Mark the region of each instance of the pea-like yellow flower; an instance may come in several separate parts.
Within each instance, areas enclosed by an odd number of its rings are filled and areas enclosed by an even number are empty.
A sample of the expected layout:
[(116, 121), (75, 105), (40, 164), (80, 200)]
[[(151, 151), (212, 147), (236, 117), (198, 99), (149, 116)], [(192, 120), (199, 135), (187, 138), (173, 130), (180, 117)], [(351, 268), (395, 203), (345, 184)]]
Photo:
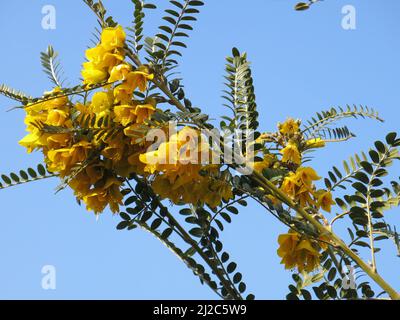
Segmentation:
[(299, 133), (299, 124), (300, 126), (299, 120), (295, 120), (291, 118), (288, 118), (283, 124), (279, 124), (279, 130), (281, 134), (288, 136), (295, 135), (293, 134)]
[(284, 179), (281, 188), (281, 190), (291, 197), (293, 199), (300, 202), (300, 205), (304, 207), (308, 206), (312, 206), (316, 204), (314, 200), (315, 186), (314, 188), (313, 182), (321, 179), (317, 174), (313, 168), (307, 167), (300, 167), (294, 172), (290, 172)]
[(302, 185), (300, 189), (298, 191), (296, 195), (296, 200), (299, 201), (300, 204), (303, 208), (309, 206), (315, 206), (315, 204), (313, 190), (311, 190), (308, 186)]
[(98, 68), (94, 63), (90, 62), (87, 62), (83, 64), (83, 69), (81, 73), (85, 84), (89, 84), (89, 85), (93, 84), (97, 84), (103, 82), (108, 79), (108, 74), (105, 70), (101, 69)]
[(119, 206), (123, 204), (122, 202), (123, 196), (120, 190), (121, 182), (117, 179), (113, 177), (109, 177), (105, 182), (103, 186), (99, 186), (92, 190), (86, 195), (82, 199), (85, 203), (88, 211), (93, 211), (97, 214), (103, 212), (106, 207), (109, 206), (112, 212), (115, 213), (119, 212)]
[(127, 78), (126, 81), (129, 87), (131, 88), (132, 92), (138, 88), (141, 92), (145, 92), (147, 88), (147, 82), (154, 79), (154, 74), (150, 73), (149, 68), (146, 66), (140, 66), (138, 69), (129, 73), (126, 78)]
[(51, 150), (54, 149), (59, 149), (64, 148), (70, 145), (72, 138), (71, 133), (58, 133), (54, 134), (46, 135), (46, 140), (47, 138), (46, 144), (45, 144), (47, 148)]
[(115, 27), (111, 27), (103, 29), (101, 36), (101, 43), (105, 50), (111, 50), (115, 49), (122, 48), (124, 47), (126, 38), (126, 34), (122, 26), (119, 25)]
[(28, 153), (32, 153), (35, 150), (40, 148), (45, 145), (43, 140), (41, 139), (43, 134), (38, 130), (37, 130), (28, 134), (22, 139), (19, 142), (20, 145), (26, 148)]
[(295, 198), (298, 188), (301, 186), (299, 181), (295, 173), (291, 172), (284, 178), (283, 184), (282, 182), (281, 190), (285, 193), (293, 198)]
[(125, 143), (121, 135), (117, 135), (116, 137), (111, 140), (106, 142), (107, 145), (102, 152), (102, 155), (106, 158), (112, 160), (113, 162), (117, 162), (121, 160), (123, 158), (125, 149), (126, 148)]
[(112, 91), (108, 91), (110, 92), (97, 92), (93, 95), (90, 107), (90, 111), (94, 113), (100, 117), (103, 117), (110, 114), (111, 110), (113, 106), (113, 99), (114, 99)]
[(147, 120), (150, 119), (151, 115), (154, 114), (155, 110), (156, 110), (154, 105), (149, 103), (145, 103), (147, 104), (138, 104), (135, 108), (135, 113), (137, 118), (136, 121), (138, 123), (144, 123), (146, 119)]
[(130, 105), (119, 105), (114, 107), (114, 111), (115, 115), (114, 121), (121, 124), (121, 125), (125, 127), (130, 124), (134, 122), (136, 122), (136, 116), (135, 109), (136, 111), (136, 106)]
[(104, 176), (105, 172), (105, 166), (101, 163), (95, 163), (97, 164), (90, 165), (85, 168), (80, 172), (69, 182), (69, 186), (74, 190), (74, 194), (76, 195), (78, 199), (81, 199), (91, 191), (91, 187), (99, 182)]
[(109, 79), (108, 80), (109, 82), (122, 81), (126, 80), (129, 73), (131, 72), (132, 68), (129, 64), (125, 63), (121, 64), (120, 64), (112, 68)]
[(297, 268), (300, 273), (304, 271), (309, 273), (317, 269), (320, 264), (320, 247), (316, 241), (301, 236), (297, 233), (293, 231), (289, 231), (287, 234), (283, 234), (278, 237), (279, 249), (277, 250), (278, 256), (282, 258), (281, 263), (285, 265), (285, 269), (292, 269)]
[(304, 185), (310, 188), (313, 182), (313, 181), (317, 181), (321, 179), (321, 178), (313, 168), (309, 167), (300, 167), (296, 170), (296, 174), (297, 178), (301, 181), (302, 185)]
[(54, 109), (49, 112), (47, 117), (46, 122), (48, 125), (61, 127), (62, 126), (66, 123), (69, 118), (69, 114), (67, 112), (60, 110)]
[(91, 143), (84, 141), (80, 141), (74, 145), (70, 148), (66, 148), (53, 150), (50, 150), (47, 155), (48, 157), (48, 170), (51, 172), (61, 172), (65, 173), (65, 171), (69, 169), (75, 165), (82, 162), (87, 159), (89, 152), (91, 148)]
[(332, 205), (334, 205), (337, 203), (333, 200), (332, 195), (332, 193), (327, 191), (321, 190), (317, 193), (318, 198), (317, 199), (317, 206), (325, 211), (330, 213)]
[(212, 180), (209, 182), (209, 186), (207, 189), (212, 192), (207, 192), (204, 196), (204, 197), (203, 201), (208, 204), (211, 208), (215, 208), (221, 204), (222, 198), (224, 201), (228, 201), (234, 197), (233, 194), (231, 185), (226, 181), (222, 180)]
[[(122, 63), (125, 57), (124, 49), (126, 38), (125, 32), (121, 26), (118, 26), (114, 28), (107, 28), (102, 31), (100, 44), (93, 48), (86, 50), (86, 58), (89, 61), (83, 64), (83, 69), (81, 73), (85, 84), (89, 84), (89, 85), (101, 83), (107, 80), (110, 82), (118, 81), (123, 79), (126, 72), (124, 70), (129, 67), (126, 63)], [(122, 67), (117, 68), (120, 64)]]
[(282, 162), (291, 162), (296, 164), (299, 165), (301, 164), (301, 155), (299, 151), (296, 143), (292, 141), (289, 141), (285, 148), (284, 148), (279, 152), (283, 155), (282, 160)]
[(103, 63), (105, 54), (108, 52), (102, 45), (95, 46), (97, 47), (87, 49), (85, 53), (85, 56), (88, 61), (92, 62), (94, 66), (99, 66)]

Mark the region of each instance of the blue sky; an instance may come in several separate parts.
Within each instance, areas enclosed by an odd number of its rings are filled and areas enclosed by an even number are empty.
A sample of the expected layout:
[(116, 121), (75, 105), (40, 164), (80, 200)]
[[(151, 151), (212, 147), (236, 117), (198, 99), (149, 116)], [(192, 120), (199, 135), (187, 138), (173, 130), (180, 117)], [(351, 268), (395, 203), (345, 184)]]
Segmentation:
[[(277, 121), (282, 121), (289, 116), (307, 119), (317, 111), (348, 104), (361, 104), (376, 108), (386, 120), (384, 125), (371, 121), (345, 121), (359, 137), (345, 144), (333, 145), (317, 153), (313, 165), (321, 175), (325, 175), (329, 169), (357, 151), (367, 150), (375, 140), (398, 128), (400, 92), (399, 87), (400, 63), (400, 2), (396, 0), (375, 1), (357, 0), (327, 0), (306, 12), (300, 13), (293, 10), (294, 0), (211, 0), (207, 1), (185, 52), (180, 69), (191, 101), (216, 118), (226, 112), (222, 106), (221, 94), (223, 80), (224, 58), (234, 45), (247, 53), (252, 63), (262, 130), (274, 130)], [(49, 180), (0, 191), (0, 230), (0, 298), (71, 299), (215, 299), (215, 295), (198, 281), (174, 255), (151, 236), (139, 230), (128, 232), (114, 230), (120, 218), (105, 212), (97, 222), (92, 214), (77, 205), (70, 191), (54, 194), (57, 181)], [(69, 82), (78, 83), (83, 55), (97, 21), (80, 0), (2, 1), (0, 8), (0, 31), (3, 48), (0, 52), (0, 81), (37, 97), (52, 86), (41, 71), (39, 55), (50, 43), (59, 52)], [(237, 262), (250, 291), (261, 299), (280, 299), (286, 295), (291, 274), (283, 269), (276, 254), (278, 234), (286, 230), (256, 205), (249, 205), (222, 234), (225, 246)], [(41, 154), (28, 155), (16, 142), (24, 136), (23, 111), (5, 112), (14, 103), (0, 96), (0, 130), (2, 138), (0, 173), (20, 170), (41, 162)], [(379, 271), (392, 282), (395, 288), (400, 289), (398, 273), (399, 261), (392, 246), (388, 245), (378, 264)], [(110, 13), (124, 26), (130, 26), (133, 8), (129, 0), (105, 1)], [(346, 31), (341, 28), (342, 6), (352, 4), (357, 12), (357, 30)], [(44, 265), (55, 265), (57, 272), (57, 290), (43, 290), (41, 269)], [(42, 30), (42, 7), (48, 4), (55, 5), (57, 16), (57, 30)], [(147, 34), (152, 36), (160, 23), (161, 11), (151, 12), (146, 22)], [(392, 211), (388, 220), (398, 224), (398, 212)], [(393, 168), (394, 177), (399, 175), (399, 166)], [(152, 0), (164, 8), (166, 1)]]

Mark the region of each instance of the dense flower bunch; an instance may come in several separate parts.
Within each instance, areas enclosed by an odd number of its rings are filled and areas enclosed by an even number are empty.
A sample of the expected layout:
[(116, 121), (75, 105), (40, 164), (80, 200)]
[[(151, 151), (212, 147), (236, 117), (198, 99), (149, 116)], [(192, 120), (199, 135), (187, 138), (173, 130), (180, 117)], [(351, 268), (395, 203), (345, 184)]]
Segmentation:
[[(103, 29), (100, 45), (86, 51), (87, 62), (83, 66), (82, 75), (85, 85), (95, 85), (105, 82), (102, 90), (92, 94), (90, 102), (74, 103), (64, 95), (25, 107), (27, 115), (25, 121), (29, 134), (19, 143), (27, 148), (29, 153), (37, 149), (42, 150), (49, 171), (59, 175), (73, 189), (78, 200), (84, 202), (89, 210), (100, 213), (109, 205), (112, 212), (118, 212), (123, 197), (121, 191), (124, 179), (133, 173), (147, 177), (156, 192), (163, 198), (167, 198), (176, 203), (206, 204), (213, 208), (233, 197), (232, 188), (218, 166), (191, 159), (192, 155), (209, 149), (208, 143), (202, 142), (200, 147), (187, 148), (186, 133), (191, 129), (187, 127), (174, 134), (154, 152), (158, 158), (157, 163), (150, 164), (146, 159), (152, 153), (146, 153), (149, 145), (144, 139), (147, 123), (156, 110), (156, 101), (152, 97), (141, 101), (135, 99), (134, 90), (146, 92), (148, 83), (154, 76), (146, 65), (135, 69), (125, 61), (125, 33), (121, 26)], [(61, 90), (57, 87), (50, 95), (57, 95)]]
[(227, 176), (220, 172), (220, 166), (212, 163), (213, 154), (209, 154), (210, 145), (200, 133), (190, 127), (185, 127), (175, 134), (171, 135), (168, 141), (160, 144), (159, 148), (155, 151), (149, 152), (140, 156), (141, 162), (146, 163), (144, 171), (150, 174), (158, 173), (155, 177), (152, 184), (154, 191), (164, 198), (168, 198), (177, 204), (179, 203), (206, 204), (213, 208), (217, 207), (221, 202), (221, 200), (227, 201), (233, 197), (232, 188), (227, 179)]

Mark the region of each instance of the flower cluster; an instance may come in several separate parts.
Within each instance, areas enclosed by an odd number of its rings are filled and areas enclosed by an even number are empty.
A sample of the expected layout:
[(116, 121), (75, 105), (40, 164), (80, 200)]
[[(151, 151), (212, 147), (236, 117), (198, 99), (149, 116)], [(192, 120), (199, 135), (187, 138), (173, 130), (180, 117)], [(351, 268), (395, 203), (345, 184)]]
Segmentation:
[(295, 172), (291, 172), (285, 177), (281, 187), (281, 191), (282, 190), (294, 200), (298, 201), (302, 207), (316, 206), (319, 210), (321, 208), (327, 212), (331, 212), (331, 206), (335, 204), (333, 200), (330, 192), (323, 190), (316, 190), (313, 182), (321, 179), (317, 174), (314, 169), (307, 167), (299, 167)]
[(177, 204), (181, 203), (206, 204), (213, 208), (218, 206), (222, 200), (227, 201), (233, 197), (232, 188), (226, 176), (221, 174), (219, 165), (212, 164), (211, 157), (209, 153), (210, 147), (209, 143), (204, 139), (198, 131), (185, 126), (182, 130), (170, 136), (168, 141), (161, 143), (156, 151), (149, 152), (140, 156), (140, 161), (146, 164), (144, 171), (154, 175), (152, 186), (155, 192), (163, 198), (168, 198)]
[[(255, 170), (262, 173), (265, 170), (272, 169), (277, 169), (282, 178), (274, 180), (274, 183), (290, 198), (304, 208), (308, 208), (316, 213), (321, 209), (327, 212), (331, 212), (331, 208), (335, 203), (332, 198), (331, 192), (323, 189), (316, 189), (315, 182), (321, 179), (313, 168), (302, 166), (303, 162), (303, 154), (311, 149), (321, 148), (325, 146), (325, 141), (319, 138), (306, 139), (304, 133), (300, 130), (301, 120), (295, 120), (290, 118), (283, 123), (278, 125), (278, 132), (275, 134), (264, 134), (258, 139), (262, 142), (267, 142), (274, 143), (277, 147), (277, 154), (270, 154), (268, 148), (262, 161), (257, 162), (251, 165)], [(316, 268), (319, 264), (319, 252), (321, 249), (325, 250), (325, 246), (318, 244), (318, 241), (309, 239), (304, 236), (300, 236), (297, 232), (291, 231), (287, 234), (280, 235), (278, 240), (280, 245), (278, 254), (282, 259), (282, 263), (289, 269), (297, 267), (300, 272), (305, 271), (310, 272)], [(274, 203), (281, 203), (278, 199), (271, 195), (265, 196)]]
[[(100, 43), (95, 48), (91, 48), (86, 51), (87, 62), (83, 64), (82, 74), (84, 86), (101, 85), (102, 89), (87, 97), (83, 103), (72, 103), (59, 87), (45, 96), (41, 102), (29, 105), (25, 109), (27, 114), (25, 121), (29, 134), (19, 142), (29, 151), (39, 150), (43, 152), (48, 170), (63, 179), (64, 184), (70, 186), (78, 200), (84, 202), (88, 209), (100, 214), (108, 205), (113, 212), (118, 212), (123, 197), (121, 191), (124, 180), (133, 173), (143, 176), (151, 183), (154, 190), (162, 199), (167, 198), (176, 203), (206, 204), (214, 208), (233, 197), (232, 188), (226, 175), (220, 171), (220, 166), (200, 162), (198, 156), (205, 150), (209, 150), (209, 144), (205, 142), (191, 146), (186, 141), (187, 134), (191, 129), (187, 127), (172, 135), (155, 152), (147, 152), (150, 145), (145, 138), (145, 133), (151, 129), (148, 121), (156, 111), (156, 100), (150, 97), (140, 100), (135, 99), (136, 90), (146, 94), (148, 83), (155, 77), (146, 65), (135, 68), (125, 60), (126, 36), (122, 26), (103, 29)], [(156, 154), (160, 160), (156, 163), (150, 163), (147, 159)]]
[(42, 102), (29, 105), (25, 108), (27, 114), (25, 120), (29, 134), (19, 142), (30, 152), (37, 149), (43, 152), (48, 170), (60, 176), (65, 184), (72, 188), (78, 200), (86, 204), (87, 209), (100, 214), (108, 205), (113, 212), (118, 212), (123, 197), (121, 191), (123, 179), (133, 173), (140, 173), (145, 165), (139, 161), (139, 155), (146, 150), (146, 145), (138, 142), (138, 128), (146, 122), (156, 110), (156, 101), (150, 98), (140, 101), (133, 99), (135, 90), (146, 91), (148, 81), (153, 77), (146, 66), (135, 69), (125, 61), (125, 33), (121, 26), (104, 29), (101, 36), (101, 42), (97, 47), (87, 50), (86, 56), (89, 61), (85, 63), (82, 73), (84, 83), (88, 85), (98, 84), (104, 81), (109, 83), (100, 91), (96, 92), (82, 103), (72, 103), (58, 88), (49, 94), (45, 95)]

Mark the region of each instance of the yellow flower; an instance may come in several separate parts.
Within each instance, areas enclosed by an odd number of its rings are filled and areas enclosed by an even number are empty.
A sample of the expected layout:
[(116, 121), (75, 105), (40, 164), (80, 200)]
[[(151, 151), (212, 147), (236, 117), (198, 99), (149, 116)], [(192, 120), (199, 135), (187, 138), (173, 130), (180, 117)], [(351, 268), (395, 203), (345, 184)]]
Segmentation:
[(129, 85), (125, 82), (114, 88), (113, 92), (115, 99), (114, 101), (116, 104), (127, 105), (131, 104), (132, 100), (133, 91)]
[(316, 139), (311, 139), (307, 141), (306, 142), (306, 147), (309, 148), (321, 148), (325, 147), (326, 144), (325, 141), (320, 138), (314, 138)]
[(309, 187), (303, 185), (297, 193), (296, 195), (296, 199), (300, 202), (300, 204), (303, 208), (309, 206), (313, 206), (315, 205), (315, 201), (313, 199), (312, 194), (313, 196), (312, 191)]
[(49, 149), (58, 149), (67, 147), (70, 143), (72, 139), (71, 134), (67, 133), (57, 133), (59, 134), (54, 134), (48, 135), (46, 141), (47, 139), (46, 147)]
[(118, 135), (110, 141), (105, 142), (107, 145), (102, 152), (102, 155), (106, 158), (112, 160), (113, 162), (117, 162), (121, 160), (124, 154), (125, 148), (125, 144), (122, 135)]
[(297, 178), (301, 181), (302, 184), (308, 187), (311, 187), (313, 181), (317, 181), (321, 179), (313, 168), (309, 167), (301, 167), (297, 169), (296, 174)]
[(155, 106), (152, 104), (149, 103), (141, 105), (140, 104), (136, 106), (135, 111), (135, 113), (137, 117), (136, 122), (138, 123), (142, 123), (146, 121), (144, 120), (148, 120), (155, 111)]
[(313, 199), (314, 191), (313, 182), (321, 179), (317, 174), (313, 168), (307, 167), (301, 167), (296, 170), (296, 173), (290, 172), (285, 178), (280, 189), (295, 200), (300, 202), (302, 207), (308, 206), (315, 205), (315, 201)]
[(25, 136), (24, 138), (19, 141), (19, 144), (24, 147), (27, 148), (27, 152), (30, 153), (39, 148), (43, 146), (43, 142), (41, 139), (42, 135), (39, 130), (35, 130), (37, 131), (34, 131)]
[(81, 73), (85, 84), (89, 84), (89, 85), (93, 84), (97, 84), (103, 82), (107, 79), (108, 75), (109, 74), (105, 71), (101, 69), (96, 68), (96, 66), (91, 62), (86, 62), (88, 63), (83, 63), (84, 67)]
[(119, 123), (125, 126), (136, 121), (136, 114), (135, 112), (136, 108), (135, 106), (127, 105), (120, 105), (114, 107), (114, 111), (115, 115), (114, 121)]
[(48, 159), (48, 168), (50, 172), (63, 172), (70, 169), (73, 166), (86, 160), (90, 149), (91, 148), (91, 144), (85, 141), (81, 141), (69, 148), (58, 149), (54, 150), (50, 150), (47, 155)]
[[(90, 61), (83, 63), (83, 69), (81, 73), (85, 84), (97, 84), (103, 82), (107, 80), (109, 76), (109, 72), (113, 72), (111, 71), (124, 60), (124, 55), (118, 52), (114, 53), (106, 51), (103, 46), (99, 45), (99, 46), (86, 50), (86, 58)], [(114, 77), (117, 76), (114, 71)]]
[(320, 262), (320, 247), (317, 242), (307, 238), (301, 236), (297, 233), (290, 230), (288, 234), (283, 234), (278, 237), (279, 249), (277, 250), (278, 256), (282, 258), (281, 263), (285, 265), (285, 269), (292, 269), (296, 267), (300, 273), (304, 271), (309, 273), (315, 270), (319, 266)]
[(282, 160), (282, 162), (292, 162), (298, 165), (302, 164), (301, 163), (301, 155), (295, 142), (291, 141), (289, 141), (286, 147), (279, 152), (283, 155)]
[(320, 190), (317, 194), (318, 198), (317, 202), (317, 206), (325, 211), (330, 213), (331, 211), (331, 206), (336, 204), (334, 200), (333, 201), (331, 192)]
[(140, 66), (136, 71), (130, 72), (127, 76), (127, 82), (128, 86), (132, 91), (133, 93), (138, 87), (141, 92), (145, 92), (147, 88), (147, 83), (149, 80), (153, 80), (154, 76), (154, 75), (150, 73), (149, 68), (146, 66)]
[(130, 65), (125, 63), (113, 67), (113, 68), (110, 73), (110, 78), (109, 76), (108, 82), (110, 82), (121, 81), (126, 80), (127, 76), (131, 70), (132, 69)]
[(103, 29), (101, 36), (101, 43), (103, 47), (107, 50), (111, 50), (119, 48), (123, 48), (125, 44), (126, 36), (124, 29), (120, 26), (119, 26), (112, 28), (113, 27)]
[(289, 136), (293, 135), (299, 132), (299, 121), (291, 118), (288, 118), (284, 123), (279, 125), (279, 130), (281, 134)]
[(296, 175), (292, 172), (290, 172), (285, 178), (282, 184), (281, 189), (285, 193), (293, 198), (294, 198), (297, 192), (297, 190), (300, 185), (300, 184)]
[(113, 95), (111, 91), (109, 92), (97, 92), (93, 95), (90, 107), (90, 110), (99, 116), (104, 116), (109, 114), (113, 105)]
[(278, 237), (279, 249), (277, 250), (278, 256), (282, 258), (281, 263), (285, 265), (285, 269), (293, 269), (296, 265), (297, 263), (295, 254), (295, 250), (298, 244), (300, 239), (300, 235), (292, 232), (287, 234), (283, 234)]
[(102, 63), (98, 66), (102, 68), (103, 68), (109, 73), (111, 73), (112, 69), (116, 66), (120, 64), (124, 59), (124, 56), (118, 53), (110, 53), (108, 52), (104, 55)]
[(48, 125), (61, 127), (62, 126), (64, 125), (69, 117), (69, 114), (66, 112), (61, 110), (53, 109), (55, 110), (51, 110), (48, 114), (46, 122)]
[(320, 264), (320, 257), (319, 250), (315, 249), (316, 243), (304, 238), (298, 245), (296, 249), (297, 261), (297, 267), (300, 273), (304, 271), (309, 273), (317, 269)]
[(93, 63), (93, 65), (97, 66), (101, 65), (104, 59), (104, 55), (107, 53), (107, 49), (106, 51), (103, 46), (100, 45), (96, 46), (97, 47), (87, 49), (85, 53), (87, 60)]
[(134, 123), (124, 129), (124, 133), (127, 137), (131, 138), (131, 144), (134, 145), (139, 144), (141, 143), (137, 141), (139, 140), (143, 140), (145, 138), (143, 130), (141, 130), (141, 125), (136, 123)]
[(232, 188), (230, 184), (226, 181), (222, 180), (216, 180), (212, 179), (209, 183), (208, 192), (204, 195), (204, 199), (200, 199), (203, 201), (207, 204), (212, 208), (215, 208), (221, 204), (222, 200), (227, 201), (233, 198)]
[(74, 190), (74, 194), (80, 199), (84, 196), (90, 193), (92, 184), (94, 185), (103, 178), (105, 170), (103, 163), (98, 163), (93, 165), (87, 166), (84, 170), (80, 172), (69, 182), (69, 186)]
[(104, 182), (103, 186), (97, 187), (90, 191), (89, 191), (87, 195), (83, 196), (83, 200), (85, 203), (88, 211), (93, 211), (97, 214), (103, 212), (106, 207), (109, 206), (112, 212), (115, 213), (119, 211), (119, 207), (122, 203), (123, 196), (120, 190), (121, 183), (117, 178), (111, 177)]

